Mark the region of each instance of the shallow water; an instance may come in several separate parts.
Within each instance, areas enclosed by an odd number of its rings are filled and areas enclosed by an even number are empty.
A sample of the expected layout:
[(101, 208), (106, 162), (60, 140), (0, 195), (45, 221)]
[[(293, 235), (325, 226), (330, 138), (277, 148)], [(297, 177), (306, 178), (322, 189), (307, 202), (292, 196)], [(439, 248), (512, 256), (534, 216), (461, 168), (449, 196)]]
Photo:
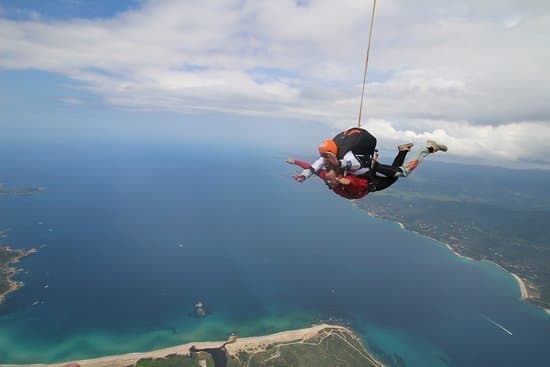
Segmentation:
[[(122, 145), (36, 146), (29, 150), (1, 148), (4, 157), (2, 182), (7, 186), (44, 186), (46, 190), (30, 197), (0, 196), (0, 228), (10, 228), (6, 242), (15, 247), (45, 247), (20, 263), (29, 274), (20, 274), (26, 285), (0, 306), (0, 363), (52, 362), (145, 350), (191, 341), (224, 339), (232, 331), (247, 337), (306, 326), (330, 318), (350, 323), (376, 354), (391, 365), (402, 359), (408, 366), (548, 366), (549, 316), (519, 299), (519, 289), (512, 276), (493, 265), (457, 258), (441, 244), (420, 235), (401, 230), (397, 224), (376, 219), (329, 192), (320, 182), (294, 183), (289, 177), (295, 170), (269, 152), (243, 152), (219, 147), (210, 149), (211, 155), (205, 157), (196, 146), (137, 144)], [(201, 320), (191, 316), (196, 300), (205, 302), (209, 315)], [(488, 321), (488, 317), (512, 331), (512, 337)]]

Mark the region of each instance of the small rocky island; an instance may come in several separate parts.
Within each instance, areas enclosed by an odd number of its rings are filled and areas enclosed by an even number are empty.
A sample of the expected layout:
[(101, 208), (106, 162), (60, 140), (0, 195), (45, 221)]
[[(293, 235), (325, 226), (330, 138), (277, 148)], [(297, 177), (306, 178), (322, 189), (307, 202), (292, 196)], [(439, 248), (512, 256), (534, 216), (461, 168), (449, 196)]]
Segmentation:
[(206, 310), (205, 310), (203, 302), (199, 300), (195, 305), (194, 315), (197, 317), (205, 317), (206, 315)]

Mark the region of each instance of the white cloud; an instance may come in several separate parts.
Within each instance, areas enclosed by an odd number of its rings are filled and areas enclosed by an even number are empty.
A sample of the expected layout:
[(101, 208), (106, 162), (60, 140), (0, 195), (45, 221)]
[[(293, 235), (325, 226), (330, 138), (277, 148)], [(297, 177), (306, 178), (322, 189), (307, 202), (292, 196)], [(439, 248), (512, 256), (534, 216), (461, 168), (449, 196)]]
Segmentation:
[(465, 158), (471, 157), (480, 162), (504, 163), (518, 165), (522, 163), (540, 163), (542, 158), (547, 152), (550, 139), (550, 125), (538, 122), (514, 122), (496, 126), (486, 125), (474, 125), (463, 122), (433, 121), (416, 121), (414, 125), (422, 127), (416, 131), (402, 128), (384, 120), (368, 120), (366, 125), (383, 143), (384, 148), (391, 148), (395, 145), (411, 141), (421, 145), (428, 139), (444, 142), (449, 147), (449, 151), (454, 155)]
[(76, 97), (67, 96), (65, 97), (60, 98), (60, 101), (66, 104), (73, 105), (80, 105), (84, 103), (81, 99), (76, 98)]
[[(33, 16), (23, 22), (0, 18), (0, 69), (45, 69), (68, 76), (109, 103), (125, 107), (191, 112), (204, 110), (322, 120), (338, 127), (350, 126), (356, 120), (371, 4), (358, 0), (335, 2), (330, 0), (294, 1), (239, 1), (235, 0), (199, 1), (143, 1), (140, 8), (127, 11), (110, 18), (49, 21)], [(508, 160), (537, 159), (550, 153), (550, 145), (546, 144), (550, 122), (550, 70), (550, 49), (547, 44), (550, 33), (550, 2), (533, 0), (527, 4), (518, 0), (476, 1), (421, 0), (417, 1), (387, 0), (378, 4), (365, 113), (373, 121), (384, 121), (376, 126), (381, 141), (415, 138), (437, 137), (449, 143), (451, 155), (478, 157), (481, 151), (488, 152), (479, 159)], [(531, 138), (541, 144), (530, 144)], [(507, 145), (523, 144), (522, 148)]]

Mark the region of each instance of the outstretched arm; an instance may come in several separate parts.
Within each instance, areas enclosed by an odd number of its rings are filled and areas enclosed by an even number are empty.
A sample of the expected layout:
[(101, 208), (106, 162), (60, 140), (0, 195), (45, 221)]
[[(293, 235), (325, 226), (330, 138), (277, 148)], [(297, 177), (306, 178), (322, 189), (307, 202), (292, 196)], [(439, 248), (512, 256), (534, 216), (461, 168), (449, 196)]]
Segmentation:
[(325, 169), (321, 169), (316, 172), (315, 172), (313, 167), (312, 166), (309, 162), (298, 160), (290, 157), (287, 159), (287, 163), (297, 165), (304, 169), (300, 174), (296, 175), (293, 176), (296, 181), (302, 182), (306, 179), (310, 177), (313, 173), (315, 173), (322, 179), (324, 179), (326, 175)]
[(292, 158), (289, 157), (287, 160), (287, 163), (292, 164), (298, 165), (304, 169), (307, 169), (311, 167), (311, 164), (308, 162), (299, 160)]

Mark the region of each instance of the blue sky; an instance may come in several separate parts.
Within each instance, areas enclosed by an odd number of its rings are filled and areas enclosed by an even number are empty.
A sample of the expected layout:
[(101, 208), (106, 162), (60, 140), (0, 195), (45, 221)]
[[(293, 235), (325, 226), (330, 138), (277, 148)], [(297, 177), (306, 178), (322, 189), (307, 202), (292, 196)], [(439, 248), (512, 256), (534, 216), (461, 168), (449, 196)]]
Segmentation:
[(90, 19), (111, 17), (119, 13), (139, 6), (141, 1), (137, 0), (132, 0), (128, 1), (122, 0), (113, 1), (97, 0), (13, 0), (11, 1), (1, 1), (2, 11), (4, 17), (17, 20), (26, 19), (30, 16), (37, 15), (53, 20), (57, 19), (84, 18)]
[[(314, 150), (318, 138), (356, 124), (371, 5), (359, 0), (294, 2), (290, 0), (272, 1), (222, 0), (209, 1), (143, 0), (137, 1), (35, 0), (31, 1), (0, 1), (0, 126), (5, 137), (84, 135), (89, 136), (173, 136), (174, 127), (183, 132), (208, 130), (214, 121), (218, 131), (236, 131), (232, 136), (246, 140), (255, 134), (268, 143), (290, 149), (296, 143)], [(449, 145), (447, 157), (458, 161), (517, 166), (550, 166), (550, 104), (546, 103), (550, 95), (550, 51), (546, 44), (550, 33), (550, 5), (545, 1), (506, 1), (387, 0), (378, 4), (365, 107), (366, 126), (377, 135), (382, 149), (393, 149), (396, 144), (411, 140), (418, 144), (432, 137)]]
[(315, 154), (314, 149), (317, 143), (326, 137), (327, 132), (333, 132), (330, 126), (314, 121), (288, 121), (264, 116), (260, 129), (254, 117), (239, 116), (216, 113), (187, 114), (169, 111), (139, 110), (118, 107), (104, 103), (99, 96), (79, 89), (78, 85), (72, 80), (54, 73), (24, 70), (26, 71), (0, 71), (0, 108), (2, 117), (0, 143), (31, 144), (43, 142), (85, 142), (148, 141), (154, 143), (170, 142), (184, 144), (188, 139), (209, 141), (209, 143), (246, 145), (252, 147), (267, 148), (279, 153), (302, 154), (308, 157)]

